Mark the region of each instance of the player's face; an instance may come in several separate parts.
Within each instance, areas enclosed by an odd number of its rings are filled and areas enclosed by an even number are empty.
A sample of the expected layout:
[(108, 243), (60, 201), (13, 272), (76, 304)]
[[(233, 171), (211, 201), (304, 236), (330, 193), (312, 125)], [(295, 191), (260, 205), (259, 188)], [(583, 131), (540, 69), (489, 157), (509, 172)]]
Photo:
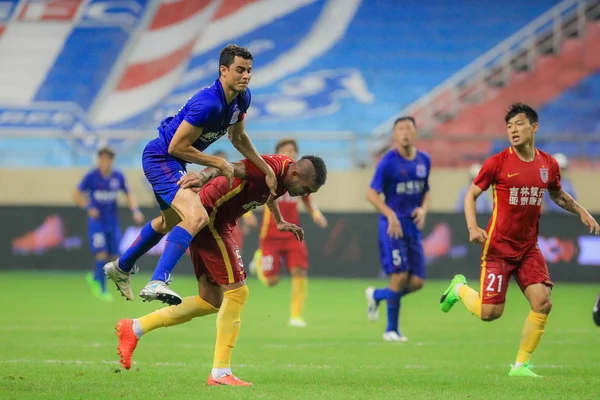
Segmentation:
[(409, 120), (399, 121), (394, 127), (393, 134), (393, 139), (397, 146), (402, 147), (409, 147), (413, 145), (416, 139), (417, 133), (415, 125)]
[(319, 187), (317, 186), (315, 181), (314, 174), (301, 174), (297, 171), (291, 171), (291, 178), (287, 183), (287, 190), (291, 197), (302, 196), (304, 197), (309, 195), (318, 191)]
[(298, 154), (294, 145), (290, 143), (280, 147), (278, 153), (279, 154), (287, 156), (293, 158), (294, 160), (297, 158)]
[(526, 144), (532, 143), (535, 133), (539, 125), (536, 123), (531, 124), (530, 122), (524, 113), (520, 113), (515, 116), (508, 121), (507, 125), (507, 129), (508, 139), (511, 145), (517, 147)]
[(113, 163), (113, 157), (110, 156), (106, 154), (103, 154), (98, 156), (98, 168), (99, 168), (101, 172), (106, 173), (110, 171), (111, 171)]
[(233, 63), (228, 68), (224, 66), (220, 66), (221, 75), (228, 87), (235, 92), (240, 92), (245, 91), (250, 81), (252, 72), (252, 61), (236, 56)]

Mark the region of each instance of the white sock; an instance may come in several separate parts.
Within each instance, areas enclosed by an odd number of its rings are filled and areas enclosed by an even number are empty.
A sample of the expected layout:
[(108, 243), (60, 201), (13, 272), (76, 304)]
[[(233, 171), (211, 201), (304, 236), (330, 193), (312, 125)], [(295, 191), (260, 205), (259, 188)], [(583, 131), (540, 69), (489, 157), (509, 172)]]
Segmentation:
[(519, 362), (515, 362), (514, 367), (513, 365), (513, 369), (515, 369), (515, 370), (524, 365), (522, 364), (524, 363)]
[(460, 297), (458, 291), (461, 286), (465, 284), (463, 283), (459, 283), (455, 285), (454, 289), (456, 296)]
[(132, 328), (135, 335), (139, 340), (143, 334), (143, 331), (138, 319), (134, 319), (133, 321)]
[(231, 369), (229, 368), (213, 368), (211, 373), (213, 378), (215, 379), (219, 379), (223, 377), (228, 374), (231, 374)]

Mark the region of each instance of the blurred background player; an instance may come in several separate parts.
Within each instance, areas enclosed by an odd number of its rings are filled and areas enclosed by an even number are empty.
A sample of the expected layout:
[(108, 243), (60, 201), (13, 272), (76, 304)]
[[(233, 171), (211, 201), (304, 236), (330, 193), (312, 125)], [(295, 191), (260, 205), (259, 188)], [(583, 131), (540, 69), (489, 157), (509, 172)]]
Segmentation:
[[(566, 175), (569, 168), (569, 160), (567, 156), (562, 153), (557, 153), (553, 155), (553, 156), (559, 166), (561, 175), (561, 185), (564, 191), (570, 194), (573, 199), (576, 200), (577, 196), (574, 186), (570, 178)], [(546, 192), (545, 196), (544, 207), (544, 211), (562, 213), (568, 212), (550, 200), (549, 192)]]
[[(235, 225), (233, 228), (233, 235), (237, 245), (243, 258), (244, 254), (244, 246), (245, 238), (250, 232), (250, 231), (258, 226), (258, 222), (256, 217), (253, 212), (250, 210), (237, 220)], [(213, 153), (214, 157), (219, 157), (225, 159), (223, 160), (228, 160), (227, 153), (222, 150), (218, 150)]]
[[(278, 230), (269, 210), (265, 207), (260, 232), (259, 247), (254, 256), (250, 270), (255, 271), (260, 281), (268, 287), (272, 287), (279, 282), (281, 265), (282, 260), (291, 275), (291, 305), (289, 325), (296, 327), (306, 327), (306, 322), (302, 315), (307, 296), (307, 282), (308, 256), (305, 241), (300, 242)], [(277, 199), (283, 217), (286, 221), (299, 225), (299, 215), (297, 198), (285, 194)], [(321, 228), (326, 228), (327, 220), (318, 209), (311, 196), (301, 197), (306, 210), (312, 217), (315, 224)], [(295, 160), (298, 156), (298, 146), (296, 140), (287, 138), (280, 141), (276, 144), (275, 150), (277, 154), (288, 156)]]
[(593, 319), (596, 325), (599, 326), (600, 326), (600, 293), (599, 293), (596, 298), (593, 309)]
[[(371, 320), (376, 320), (378, 316), (377, 308), (380, 301), (386, 300), (388, 316), (387, 327), (382, 339), (389, 341), (407, 341), (406, 337), (401, 334), (399, 327), (399, 319), (401, 299), (404, 295), (420, 290), (423, 286), (425, 277), (425, 260), (421, 232), (424, 226), (427, 211), (429, 194), (429, 178), (431, 163), (429, 155), (416, 149), (414, 145), (417, 135), (415, 120), (411, 116), (399, 117), (394, 123), (393, 136), (395, 147), (386, 154), (378, 164), (366, 198), (379, 211), (379, 241), (381, 266), (390, 279), (389, 287), (376, 289), (372, 287), (365, 289), (368, 305), (368, 315)], [(379, 194), (385, 195), (383, 200)]]
[[(464, 199), (466, 194), (469, 190), (473, 181), (477, 176), (482, 166), (478, 162), (470, 165), (468, 172), (468, 183), (462, 187), (458, 195), (457, 200), (455, 206), (455, 211), (459, 212), (463, 212), (464, 203)], [(493, 209), (493, 203), (488, 194), (478, 197), (476, 204), (476, 208), (477, 212), (484, 213), (491, 213)]]
[[(248, 210), (266, 203), (271, 210), (280, 230), (299, 240), (303, 240), (303, 231), (298, 226), (283, 220), (277, 204), (269, 194), (271, 189), (265, 184), (265, 175), (247, 160), (234, 163), (236, 178), (231, 189), (226, 177), (215, 177), (220, 172), (215, 168), (208, 168), (200, 173), (200, 177), (190, 174), (182, 179), (184, 188), (193, 183), (194, 188), (202, 187), (198, 196), (211, 214), (209, 225), (195, 236), (190, 247), (192, 261), (198, 282), (199, 295), (184, 298), (180, 305), (167, 307), (135, 320), (125, 319), (117, 322), (117, 334), (119, 338), (118, 351), (123, 368), (130, 369), (132, 355), (141, 336), (155, 329), (185, 323), (196, 317), (217, 313), (217, 334), (212, 371), (208, 378), (208, 385), (252, 386), (232, 374), (230, 366), (231, 356), (240, 330), (242, 310), (249, 295), (249, 290), (245, 283), (245, 274), (241, 257), (232, 233), (232, 227), (237, 219)], [(277, 197), (287, 193), (293, 196), (305, 196), (315, 192), (325, 183), (327, 171), (322, 159), (312, 156), (305, 157), (296, 162), (285, 155), (265, 156), (265, 160), (277, 172), (278, 182)]]
[(106, 279), (103, 271), (103, 267), (110, 257), (116, 259), (119, 255), (119, 243), (121, 239), (121, 229), (119, 223), (117, 200), (119, 192), (123, 191), (127, 197), (128, 206), (132, 213), (133, 219), (136, 224), (142, 224), (145, 218), (138, 207), (134, 195), (130, 193), (124, 176), (120, 171), (112, 169), (115, 153), (110, 148), (104, 147), (97, 152), (97, 167), (86, 174), (77, 187), (74, 194), (74, 200), (77, 205), (87, 211), (88, 221), (88, 235), (91, 250), (95, 257), (94, 273), (88, 273), (87, 280), (91, 287), (93, 294), (102, 299), (108, 301), (112, 301), (112, 296), (106, 289)]
[(136, 260), (157, 244), (165, 234), (169, 233), (165, 247), (150, 281), (139, 294), (146, 301), (158, 300), (171, 304), (181, 303), (181, 297), (168, 287), (172, 270), (186, 251), (194, 235), (208, 223), (208, 215), (195, 192), (189, 189), (180, 189), (176, 182), (186, 173), (186, 164), (190, 163), (216, 167), (231, 183), (233, 179), (233, 166), (222, 158), (203, 153), (211, 144), (228, 132), (231, 142), (238, 151), (266, 174), (265, 180), (273, 193), (276, 188), (276, 177), (271, 169), (260, 156), (245, 131), (244, 118), (251, 102), (251, 96), (248, 86), (251, 77), (253, 57), (248, 49), (234, 45), (228, 45), (220, 52), (219, 67), (219, 77), (212, 86), (202, 89), (189, 99), (176, 115), (163, 119), (158, 129), (159, 137), (149, 142), (143, 151), (142, 162), (145, 175), (152, 186), (162, 214), (144, 226), (138, 238), (119, 259), (107, 264), (104, 269), (108, 277), (115, 282), (120, 292), (129, 300), (134, 300), (129, 277)]
[[(505, 117), (508, 137), (511, 147), (491, 157), (486, 161), (465, 198), (464, 207), (470, 242), (483, 245), (480, 284), (480, 293), (469, 287), (464, 275), (456, 275), (440, 299), (440, 309), (446, 313), (461, 299), (468, 310), (482, 321), (494, 321), (503, 315), (509, 279), (513, 275), (530, 305), (531, 309), (522, 332), (520, 346), (515, 363), (509, 371), (509, 376), (538, 377), (529, 367), (530, 358), (540, 341), (544, 332), (548, 316), (552, 308), (551, 297), (552, 284), (545, 260), (537, 244), (539, 219), (544, 192), (549, 191), (551, 199), (563, 208), (579, 215), (591, 233), (600, 234), (600, 228), (594, 218), (567, 193), (562, 190), (558, 163), (550, 155), (535, 148), (535, 134), (538, 129), (538, 114), (534, 109), (524, 103), (515, 103), (510, 106)], [(479, 228), (476, 217), (476, 199), (492, 185), (494, 194), (494, 211), (486, 230)]]

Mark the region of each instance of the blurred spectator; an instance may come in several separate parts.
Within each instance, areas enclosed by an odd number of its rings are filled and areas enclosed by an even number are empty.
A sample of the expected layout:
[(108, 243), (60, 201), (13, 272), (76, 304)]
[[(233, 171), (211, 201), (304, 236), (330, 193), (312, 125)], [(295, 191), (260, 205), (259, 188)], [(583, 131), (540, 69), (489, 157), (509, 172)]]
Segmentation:
[[(481, 164), (477, 163), (473, 163), (469, 168), (468, 179), (469, 179), (468, 183), (463, 186), (459, 193), (455, 206), (455, 211), (459, 212), (463, 212), (464, 208), (463, 204), (465, 196), (473, 181), (478, 174), (481, 168)], [(476, 207), (476, 211), (479, 213), (489, 213), (493, 211), (493, 203), (490, 197), (489, 192), (485, 192), (477, 198)]]
[[(552, 156), (556, 159), (561, 171), (561, 181), (562, 189), (569, 194), (576, 200), (577, 196), (575, 189), (571, 180), (567, 175), (569, 164), (569, 160), (563, 153), (557, 153)], [(544, 210), (550, 212), (568, 212), (560, 207), (550, 199), (548, 192), (546, 191), (545, 195), (544, 206)]]

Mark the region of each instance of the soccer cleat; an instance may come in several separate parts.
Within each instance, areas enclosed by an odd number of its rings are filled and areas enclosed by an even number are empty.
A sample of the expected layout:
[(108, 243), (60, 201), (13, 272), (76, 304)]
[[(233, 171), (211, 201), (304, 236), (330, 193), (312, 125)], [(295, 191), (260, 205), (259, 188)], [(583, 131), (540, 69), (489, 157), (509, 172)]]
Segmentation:
[(596, 325), (599, 326), (600, 326), (600, 293), (599, 293), (595, 301), (595, 303), (593, 309), (593, 319)]
[(123, 367), (128, 370), (131, 368), (132, 360), (132, 356), (138, 342), (138, 339), (133, 331), (133, 319), (121, 319), (116, 325), (115, 329), (119, 340), (118, 349), (118, 354), (120, 357), (120, 362)]
[(95, 280), (92, 273), (88, 273), (86, 276), (86, 281), (90, 287), (93, 295), (96, 297), (100, 298), (102, 296), (102, 292), (100, 283)]
[(511, 365), (511, 368), (509, 372), (508, 376), (513, 377), (525, 377), (542, 378), (542, 376), (535, 373), (531, 370), (528, 364), (525, 364), (515, 369), (513, 365)]
[(294, 318), (290, 318), (288, 325), (292, 327), (298, 327), (303, 328), (307, 326), (307, 324), (305, 320), (301, 317), (292, 317)]
[(388, 331), (383, 334), (383, 339), (384, 341), (393, 342), (407, 342), (408, 338), (394, 331)]
[(114, 299), (111, 293), (106, 291), (106, 292), (101, 293), (101, 295), (99, 296), (102, 301), (107, 302), (113, 302), (114, 300)]
[(108, 278), (114, 282), (122, 296), (131, 301), (135, 298), (131, 287), (131, 275), (135, 271), (127, 272), (120, 269), (118, 259), (113, 261), (106, 263), (103, 268), (105, 274)]
[(220, 378), (214, 378), (211, 372), (208, 378), (207, 382), (209, 386), (253, 386), (253, 384), (249, 382), (246, 382), (238, 378), (231, 373), (227, 374)]
[(378, 320), (379, 316), (378, 309), (378, 304), (375, 300), (374, 298), (374, 294), (375, 288), (373, 287), (368, 287), (365, 291), (365, 295), (367, 300), (368, 310), (368, 319), (372, 321), (374, 321)]
[(451, 280), (450, 284), (446, 290), (442, 295), (440, 301), (440, 310), (446, 313), (450, 311), (454, 305), (456, 303), (461, 299), (456, 293), (455, 289), (456, 285), (461, 284), (466, 284), (467, 282), (466, 278), (462, 274), (458, 274)]
[(141, 290), (140, 295), (144, 302), (158, 300), (169, 305), (178, 305), (182, 302), (182, 298), (175, 292), (168, 287), (167, 283), (160, 281), (151, 281)]

